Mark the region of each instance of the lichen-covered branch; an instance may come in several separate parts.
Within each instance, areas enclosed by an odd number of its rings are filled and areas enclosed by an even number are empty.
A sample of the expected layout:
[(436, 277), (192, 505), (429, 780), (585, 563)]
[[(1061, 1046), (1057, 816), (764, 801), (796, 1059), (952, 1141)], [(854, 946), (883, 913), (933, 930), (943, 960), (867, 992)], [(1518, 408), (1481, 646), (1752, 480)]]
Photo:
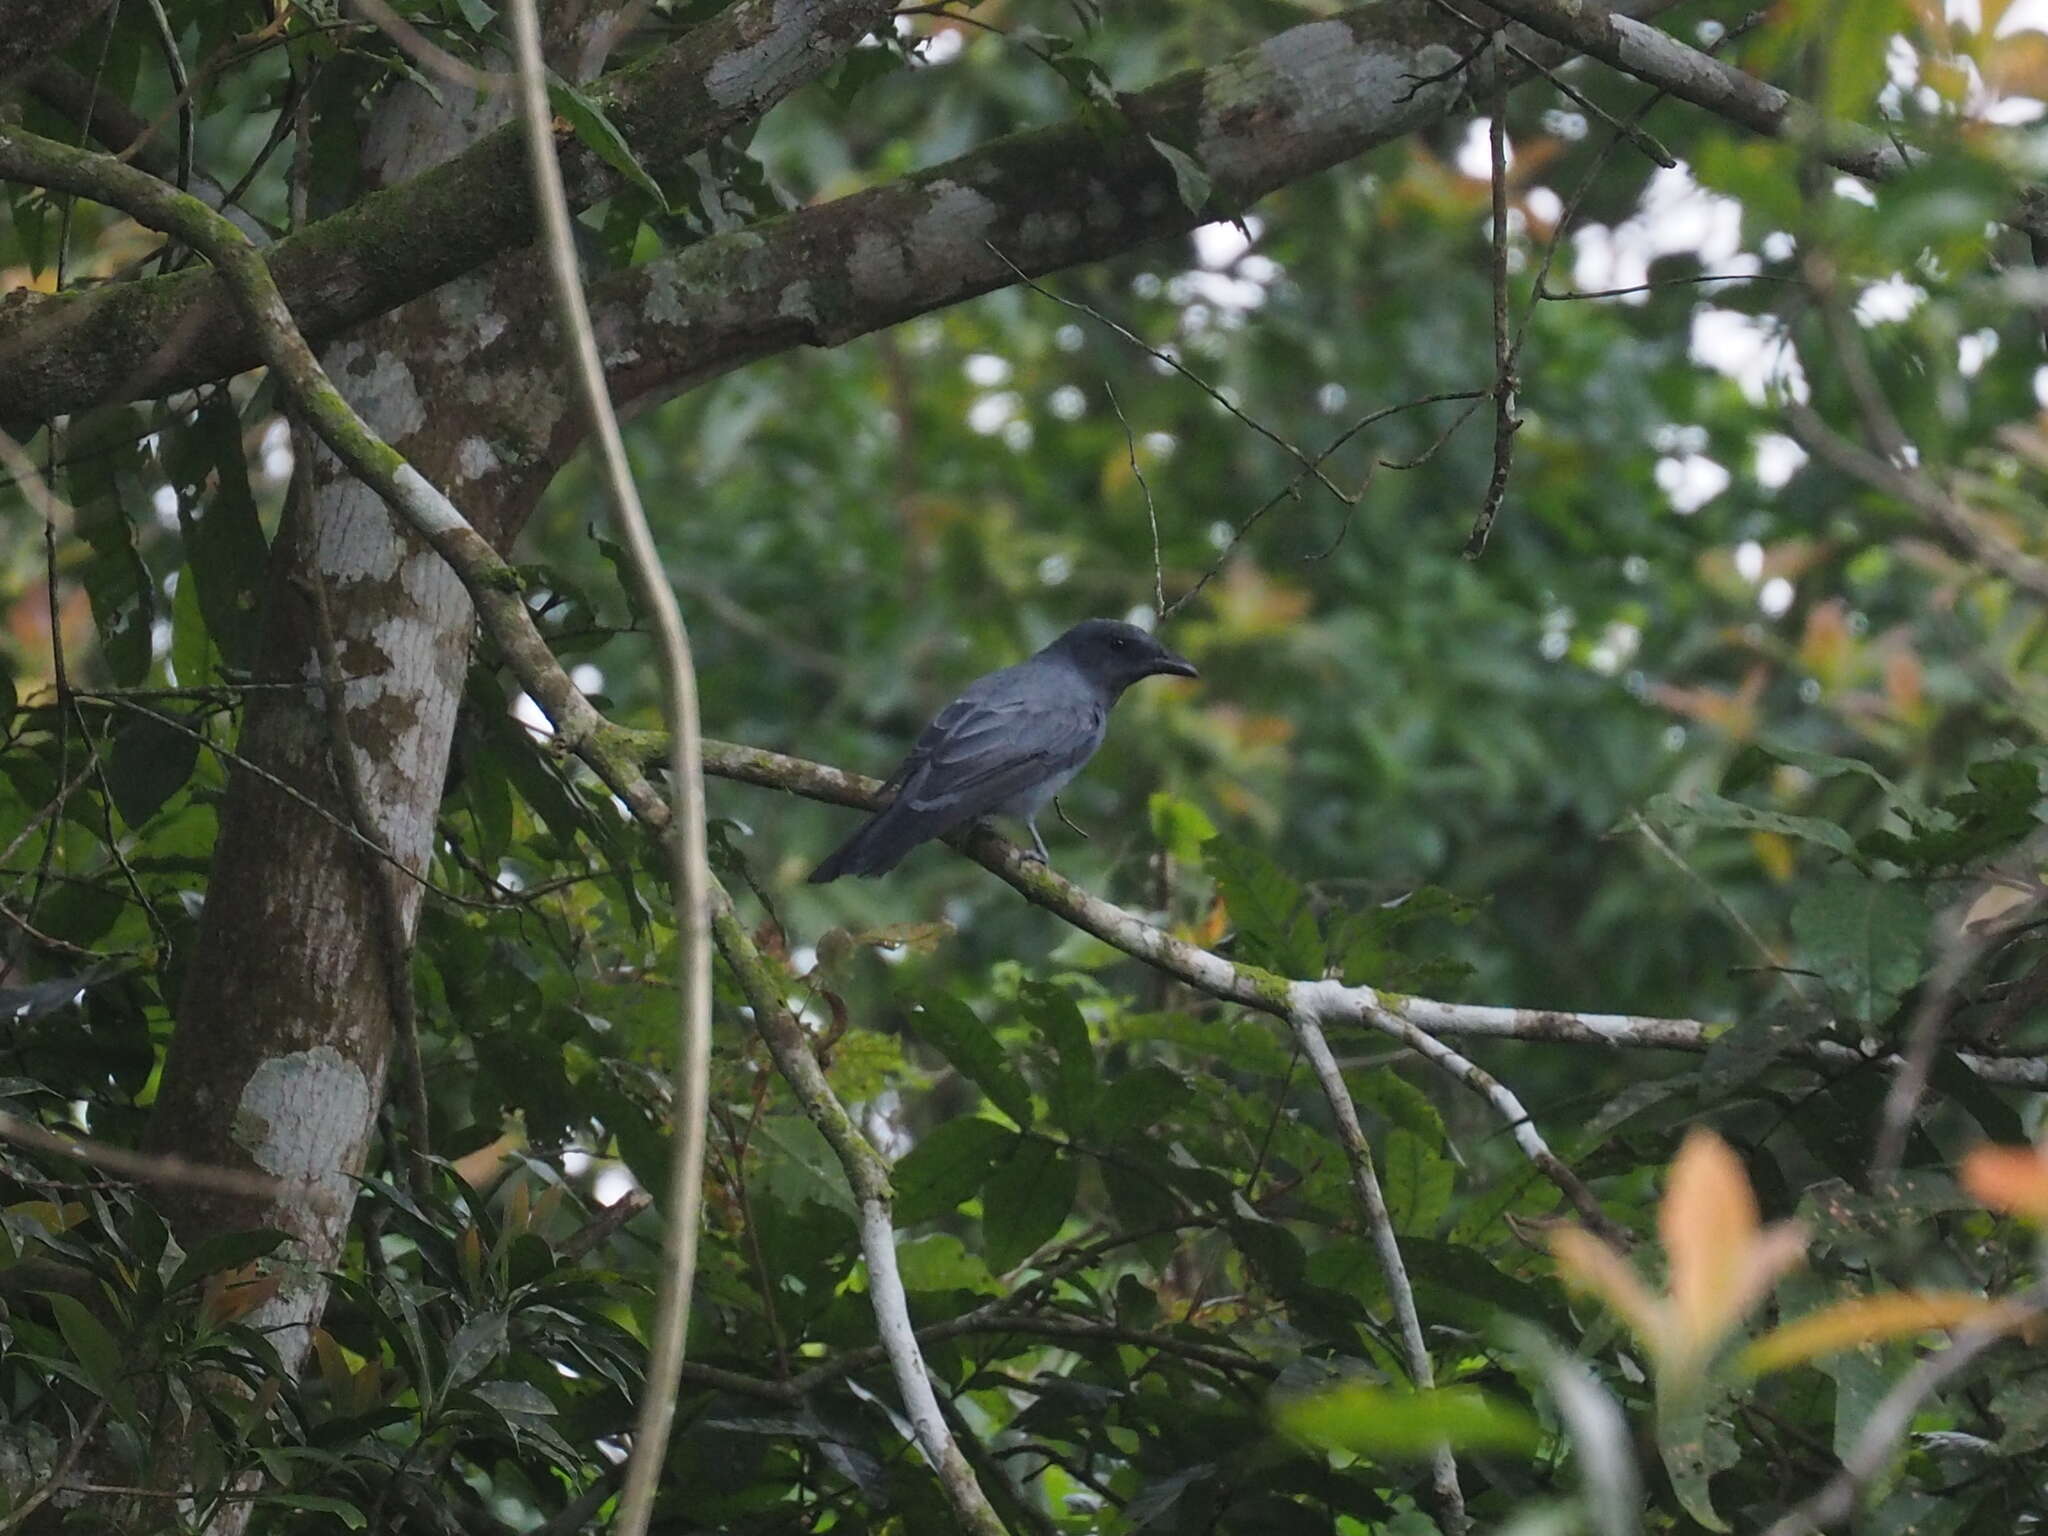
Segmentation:
[[(533, 241), (539, 229), (517, 124), (509, 124), (434, 170), (370, 196), (270, 249), (272, 271), (304, 334), (321, 341)], [(145, 398), (254, 367), (262, 350), (216, 274), (196, 271), (35, 299), (0, 315), (0, 423), (37, 421), (118, 399)], [(661, 177), (818, 75), (870, 30), (886, 24), (888, 7), (877, 0), (740, 0), (678, 41), (591, 88), (651, 174)], [(570, 202), (580, 210), (618, 187), (618, 174), (579, 140), (563, 146), (564, 178)], [(34, 182), (18, 168), (0, 170), (0, 176)]]
[[(1467, 83), (1453, 67), (1465, 51), (1464, 27), (1430, 0), (1386, 0), (1288, 29), (1205, 70), (1187, 72), (1121, 99), (1136, 132), (1112, 137), (1081, 121), (1006, 137), (915, 175), (706, 241), (606, 279), (592, 294), (616, 397), (628, 400), (673, 393), (748, 362), (800, 345), (833, 345), (1036, 275), (1102, 258), (1243, 210), (1265, 194), (1452, 116), (1467, 100)], [(1212, 178), (1212, 193), (1201, 209), (1188, 208), (1146, 135), (1187, 148)], [(1562, 62), (1570, 52), (1516, 27), (1510, 31), (1520, 54), (1540, 65)], [(1533, 65), (1513, 56), (1498, 65), (1508, 85), (1531, 78)], [(1672, 0), (1633, 0), (1631, 13), (1655, 15)]]
[[(1892, 137), (1858, 125), (1826, 121), (1809, 103), (1714, 56), (1631, 17), (1623, 7), (1611, 9), (1592, 0), (1486, 0), (1492, 9), (1558, 44), (1597, 59), (1660, 90), (1760, 135), (1804, 141), (1820, 161), (1865, 180), (1885, 182), (1908, 168), (1915, 158)], [(2006, 220), (2032, 237), (2048, 236), (2048, 202), (2036, 188), (2016, 195)]]
[[(699, 244), (602, 285), (595, 294), (599, 333), (616, 398), (671, 392), (759, 357), (806, 344), (832, 344), (1005, 285), (1014, 278), (984, 241), (1033, 275), (1098, 258), (1240, 209), (1266, 193), (1447, 117), (1465, 98), (1456, 75), (1411, 90), (1412, 76), (1440, 73), (1461, 56), (1462, 27), (1427, 0), (1390, 0), (1282, 31), (1255, 48), (1124, 98), (1134, 125), (1195, 153), (1214, 180), (1214, 196), (1198, 211), (1181, 202), (1171, 170), (1139, 133), (1107, 136), (1083, 122), (1009, 136), (931, 171)], [(442, 167), (376, 195), (272, 248), (273, 272), (305, 336), (318, 343), (533, 238), (537, 228), (519, 171), (516, 136), (504, 129)], [(259, 355), (214, 277), (198, 272), (24, 302), (0, 315), (0, 425), (183, 388), (253, 367)], [(593, 88), (656, 177), (813, 76), (888, 14), (868, 0), (744, 0), (657, 55)], [(577, 144), (564, 148), (572, 205), (611, 187), (611, 173)], [(1569, 56), (1556, 43), (1515, 30), (1516, 52), (1547, 66)], [(1652, 16), (1675, 0), (1630, 0), (1629, 13)], [(477, 350), (480, 369), (518, 337)], [(1506, 78), (1528, 79), (1530, 65), (1511, 57)]]

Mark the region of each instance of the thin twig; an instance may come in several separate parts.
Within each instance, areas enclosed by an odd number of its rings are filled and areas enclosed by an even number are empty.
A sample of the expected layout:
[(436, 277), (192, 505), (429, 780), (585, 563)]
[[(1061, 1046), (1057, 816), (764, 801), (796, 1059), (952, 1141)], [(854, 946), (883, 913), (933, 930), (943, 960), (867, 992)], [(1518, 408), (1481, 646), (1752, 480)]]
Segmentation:
[(1167, 351), (1152, 346), (1127, 327), (1085, 303), (1056, 294), (1034, 280), (992, 242), (982, 243), (1009, 269), (1022, 286), (1062, 306), (1088, 316), (1154, 360), (1196, 386), (1227, 413), (1293, 458), (1306, 474), (1314, 477), (1332, 494), (1344, 500), (1345, 493), (1320, 470), (1320, 459), (1311, 459), (1303, 450), (1237, 406), (1228, 396)]
[(480, 93), (510, 89), (516, 82), (512, 76), (475, 68), (433, 43), (412, 23), (382, 0), (349, 0), (350, 4), (422, 68), (450, 83)]
[[(1290, 1009), (1287, 1022), (1319, 1081), (1351, 1171), (1352, 1183), (1385, 1280), (1412, 1383), (1418, 1391), (1434, 1388), (1433, 1367), (1393, 1222), (1374, 1169), (1372, 1155), (1343, 1076), (1313, 1009)], [(1448, 1536), (1461, 1536), (1470, 1526), (1459, 1484), (1456, 1462), (1449, 1446), (1440, 1445), (1432, 1452), (1432, 1475), (1439, 1523)]]
[[(1203, 575), (1166, 609), (1164, 617), (1170, 619), (1198, 595), (1224, 567), (1229, 558), (1257, 523), (1284, 500), (1298, 498), (1301, 486), (1313, 471), (1369, 426), (1387, 418), (1420, 407), (1450, 401), (1469, 401), (1473, 404), (1421, 457), (1399, 464), (1380, 459), (1379, 467), (1409, 469), (1426, 461), (1487, 396), (1487, 391), (1445, 391), (1376, 409), (1357, 419), (1316, 455), (1310, 468), (1302, 470), (1286, 486), (1271, 495), (1238, 524), (1224, 547)], [(1355, 506), (1371, 483), (1370, 471), (1356, 494), (1336, 493), (1347, 507)]]
[(1163, 619), (1167, 611), (1163, 587), (1163, 566), (1159, 524), (1153, 496), (1137, 456), (1135, 437), (1118, 401), (1113, 388), (1105, 378), (1104, 389), (1125, 435), (1129, 463), (1144, 498), (1150, 531), (1155, 581), (1155, 614)]
[(76, 1160), (136, 1182), (201, 1189), (223, 1194), (275, 1201), (288, 1196), (324, 1207), (332, 1206), (331, 1196), (317, 1185), (282, 1180), (237, 1169), (197, 1163), (173, 1154), (141, 1153), (90, 1138), (63, 1136), (33, 1122), (0, 1110), (0, 1139)]
[(666, 581), (626, 455), (583, 292), (553, 133), (536, 0), (514, 0), (511, 9), (525, 134), (559, 320), (569, 336), (579, 387), (597, 439), (604, 475), (645, 611), (654, 617), (663, 684), (664, 712), (671, 734), (669, 843), (681, 967), (668, 1223), (654, 1337), (617, 1524), (621, 1536), (645, 1536), (670, 1433), (686, 1339), (699, 1236), (711, 1050), (711, 947), (708, 904), (710, 883), (695, 669), (680, 609)]
[(1491, 251), (1492, 315), (1495, 367), (1493, 394), (1495, 421), (1491, 477), (1480, 509), (1462, 552), (1468, 560), (1482, 556), (1506, 494), (1512, 468), (1514, 437), (1523, 422), (1515, 416), (1516, 374), (1514, 348), (1509, 328), (1506, 130), (1505, 125), (1507, 94), (1504, 72), (1497, 81), (1489, 124), (1491, 175)]

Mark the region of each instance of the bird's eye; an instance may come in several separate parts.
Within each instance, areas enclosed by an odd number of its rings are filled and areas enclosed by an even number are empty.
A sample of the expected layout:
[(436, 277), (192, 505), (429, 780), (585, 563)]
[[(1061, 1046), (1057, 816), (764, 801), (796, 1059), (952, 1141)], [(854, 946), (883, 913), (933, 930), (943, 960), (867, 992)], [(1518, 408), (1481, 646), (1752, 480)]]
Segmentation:
[(1123, 636), (1113, 636), (1110, 642), (1111, 646), (1116, 649), (1126, 649), (1128, 645), (1128, 641)]

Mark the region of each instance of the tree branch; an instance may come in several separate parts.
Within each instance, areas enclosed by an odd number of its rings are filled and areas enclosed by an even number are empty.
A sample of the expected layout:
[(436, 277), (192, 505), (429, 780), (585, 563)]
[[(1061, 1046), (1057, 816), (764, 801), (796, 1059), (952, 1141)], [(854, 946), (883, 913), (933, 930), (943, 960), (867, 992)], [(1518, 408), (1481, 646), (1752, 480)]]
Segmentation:
[[(1252, 967), (1238, 966), (1173, 936), (1066, 881), (991, 832), (978, 831), (949, 840), (954, 847), (1009, 883), (1028, 899), (1114, 947), (1214, 997), (1284, 1017), (1283, 991), (1292, 984)], [(1508, 1039), (1542, 1043), (1705, 1053), (1728, 1028), (1727, 1022), (1450, 1002), (1333, 986), (1347, 1012), (1369, 1000), (1382, 1019), (1405, 1024), (1442, 1051), (1442, 1036)], [(846, 806), (873, 810), (887, 802), (880, 781), (828, 765), (713, 739), (705, 744), (706, 774)], [(1834, 1070), (1867, 1069), (1896, 1072), (1901, 1064), (1897, 1055), (1866, 1053), (1837, 1040), (1813, 1039), (1789, 1046), (1786, 1057)], [(1958, 1059), (1985, 1082), (2048, 1089), (2048, 1059), (1961, 1054)], [(626, 732), (650, 756), (666, 749), (654, 733)], [(1412, 1045), (1417, 1042), (1375, 1019), (1367, 1021)]]
[[(617, 399), (675, 390), (798, 344), (834, 344), (1005, 285), (1012, 279), (985, 240), (1033, 275), (1105, 256), (1192, 226), (1450, 115), (1463, 95), (1450, 78), (1407, 93), (1402, 82), (1457, 60), (1460, 26), (1425, 0), (1390, 0), (1281, 32), (1258, 47), (1124, 98), (1133, 124), (1193, 148), (1215, 181), (1212, 202), (1199, 213), (1182, 204), (1170, 170), (1139, 133), (1107, 138), (1084, 122), (1009, 136), (931, 171), (695, 245), (595, 287), (597, 330)], [(307, 338), (320, 342), (533, 238), (537, 227), (520, 175), (516, 127), (499, 131), (452, 161), (280, 242), (269, 255), (280, 288)], [(0, 426), (187, 387), (253, 367), (259, 352), (212, 275), (196, 272), (60, 296), (24, 298), (0, 314)], [(593, 88), (655, 177), (811, 78), (888, 13), (870, 0), (744, 0), (669, 48)], [(572, 207), (615, 187), (614, 175), (578, 144), (565, 150)], [(1569, 53), (1536, 35), (1518, 34), (1518, 47), (1545, 65)], [(1676, 0), (1631, 0), (1634, 14), (1656, 14)], [(746, 98), (720, 106), (708, 92), (711, 81)], [(732, 83), (732, 58), (744, 58), (758, 76)], [(1531, 66), (1511, 61), (1505, 77), (1526, 80)]]
[(34, 65), (37, 60), (67, 45), (108, 8), (110, 0), (0, 0), (0, 84), (4, 84), (14, 75)]
[[(1826, 121), (1811, 105), (1777, 87), (1623, 13), (1589, 0), (1484, 0), (1491, 9), (1548, 38), (1762, 136), (1806, 141), (1823, 163), (1875, 183), (1892, 179), (1912, 164), (1912, 156), (1892, 138), (1858, 125)], [(2005, 221), (2032, 237), (2048, 236), (2048, 192), (2030, 187), (2016, 196)]]
[(714, 889), (713, 926), (720, 950), (732, 967), (753, 1010), (753, 1024), (808, 1117), (819, 1128), (843, 1169), (856, 1200), (870, 1298), (880, 1339), (921, 1450), (934, 1471), (963, 1529), (977, 1536), (1007, 1536), (954, 1439), (937, 1402), (909, 1315), (907, 1297), (896, 1262), (891, 1190), (886, 1166), (842, 1106), (812, 1051), (808, 1034), (788, 1009), (779, 980), (752, 941), (722, 889)]
[[(593, 289), (594, 308), (618, 399), (665, 396), (796, 345), (832, 346), (1030, 277), (1104, 258), (1247, 207), (1268, 193), (1449, 117), (1467, 98), (1455, 71), (1466, 29), (1429, 0), (1388, 0), (1290, 29), (1205, 70), (1187, 72), (1121, 99), (1136, 133), (1110, 138), (1083, 121), (1008, 136), (926, 171), (687, 248), (608, 278)], [(1199, 211), (1187, 207), (1147, 135), (1187, 147), (1212, 178), (1211, 196)], [(1512, 57), (1498, 65), (1501, 80), (1516, 85), (1571, 54), (1550, 41), (1515, 28), (1509, 34), (1533, 63)], [(1632, 0), (1631, 12), (1656, 15), (1674, 0)]]
[[(274, 246), (266, 258), (304, 334), (323, 340), (534, 240), (539, 218), (524, 171), (520, 128), (514, 122), (443, 165), (378, 193)], [(0, 423), (34, 421), (118, 399), (143, 398), (241, 371), (260, 361), (261, 348), (216, 273), (193, 272), (20, 302), (0, 328)], [(821, 73), (889, 13), (880, 0), (742, 0), (650, 58), (608, 77), (591, 91), (657, 179)], [(619, 175), (578, 140), (563, 146), (564, 178), (571, 206), (579, 210), (619, 187)], [(0, 164), (0, 177), (37, 183), (31, 163)]]

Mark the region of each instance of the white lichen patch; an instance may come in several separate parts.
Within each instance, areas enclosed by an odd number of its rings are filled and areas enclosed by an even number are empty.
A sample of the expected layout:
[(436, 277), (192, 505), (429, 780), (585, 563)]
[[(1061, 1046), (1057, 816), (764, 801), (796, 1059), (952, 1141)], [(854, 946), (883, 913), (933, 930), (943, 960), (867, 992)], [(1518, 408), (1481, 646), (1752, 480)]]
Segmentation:
[(361, 483), (352, 481), (329, 489), (325, 495), (326, 515), (316, 519), (315, 553), (322, 570), (332, 584), (387, 579), (396, 574), (406, 550), (380, 497)]
[(778, 0), (771, 10), (768, 32), (757, 41), (721, 56), (711, 64), (704, 78), (704, 92), (715, 105), (728, 108), (751, 102), (791, 80), (811, 37), (815, 21), (810, 7), (797, 0)]
[(910, 224), (904, 243), (915, 269), (923, 273), (954, 272), (986, 266), (993, 258), (988, 248), (988, 238), (997, 218), (997, 206), (984, 194), (963, 184), (949, 180), (932, 183), (926, 209)]
[(672, 264), (656, 263), (647, 268), (646, 301), (641, 310), (647, 319), (664, 327), (681, 325), (686, 316), (680, 282)]
[(234, 1114), (232, 1137), (257, 1167), (282, 1181), (315, 1184), (340, 1202), (348, 1197), (351, 1184), (336, 1166), (337, 1149), (356, 1146), (365, 1134), (374, 1108), (369, 1080), (363, 1070), (330, 1046), (322, 1045), (263, 1061), (245, 1084)]
[(1398, 131), (1420, 116), (1441, 106), (1436, 93), (1461, 89), (1455, 81), (1418, 88), (1415, 77), (1431, 75), (1457, 62), (1455, 50), (1437, 43), (1417, 50), (1384, 38), (1359, 38), (1344, 21), (1330, 20), (1289, 28), (1235, 62), (1212, 71), (1205, 92), (1196, 158), (1220, 181), (1273, 181), (1294, 170), (1284, 140), (1327, 141), (1347, 154), (1354, 145)]
[(376, 432), (388, 441), (406, 437), (425, 424), (427, 416), (410, 367), (395, 354), (380, 347), (374, 349), (359, 341), (344, 341), (330, 350), (326, 367), (343, 394)]
[(445, 338), (435, 350), (438, 360), (451, 361), (468, 356), (487, 347), (507, 330), (508, 320), (492, 301), (494, 285), (479, 277), (467, 277), (448, 284), (436, 294), (435, 305), (448, 324)]
[(777, 315), (782, 318), (815, 321), (817, 315), (811, 284), (808, 280), (797, 280), (784, 289), (777, 303)]
[(846, 268), (856, 296), (865, 299), (877, 299), (900, 293), (906, 285), (907, 271), (903, 250), (894, 235), (868, 229), (857, 236)]
[(501, 462), (492, 444), (484, 437), (472, 435), (464, 438), (458, 445), (456, 459), (459, 476), (463, 481), (475, 481), (501, 468)]

